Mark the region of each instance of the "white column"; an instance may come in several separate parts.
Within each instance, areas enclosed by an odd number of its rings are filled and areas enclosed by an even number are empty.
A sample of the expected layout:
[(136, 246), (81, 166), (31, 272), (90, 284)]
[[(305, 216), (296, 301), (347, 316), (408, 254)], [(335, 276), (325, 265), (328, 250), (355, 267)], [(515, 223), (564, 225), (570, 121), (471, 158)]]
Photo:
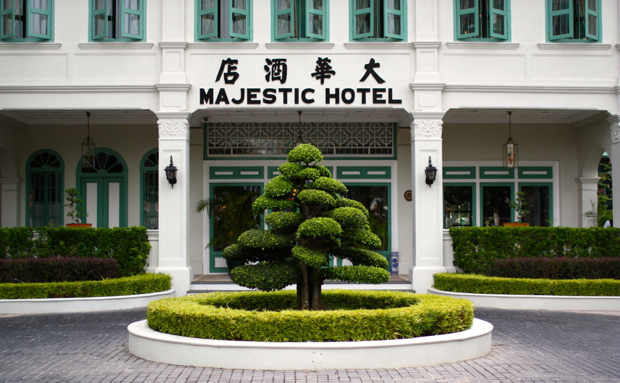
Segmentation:
[(579, 221), (579, 226), (585, 228), (597, 226), (597, 217), (596, 217), (598, 202), (598, 196), (597, 194), (599, 177), (579, 177), (577, 180), (579, 184), (579, 193), (580, 201), (579, 211), (581, 219)]
[[(428, 288), (433, 285), (433, 274), (447, 271), (444, 265), (443, 244), (442, 157), (442, 124), (443, 112), (422, 112), (413, 114), (414, 120), (411, 127), (413, 211), (413, 250), (414, 264), (410, 272), (410, 278), (414, 290), (418, 293), (426, 293)], [(429, 163), (429, 156), (432, 161), (432, 165), (437, 168), (437, 177), (434, 183), (429, 187), (426, 183), (425, 170)]]
[[(157, 273), (166, 273), (172, 275), (174, 288), (177, 296), (187, 295), (193, 277), (188, 257), (189, 231), (189, 176), (190, 172), (189, 153), (189, 113), (184, 113), (157, 113), (159, 130), (159, 251), (157, 257)], [(164, 170), (170, 163), (171, 155), (174, 163), (177, 168), (177, 183), (172, 187), (166, 178)]]
[(2, 188), (1, 205), (2, 203), (1, 218), (1, 227), (16, 227), (21, 226), (20, 213), (20, 195), (21, 189), (20, 187), (22, 179), (18, 178), (0, 178), (0, 183)]
[[(611, 142), (611, 153), (609, 153), (612, 167), (612, 174), (616, 175), (620, 174), (620, 125), (619, 127), (620, 116), (615, 115), (608, 118), (607, 120), (610, 124)], [(614, 227), (620, 227), (620, 198), (613, 198), (613, 215)], [(616, 182), (612, 187), (612, 195), (620, 196), (620, 192), (615, 193), (616, 186), (620, 185), (620, 182)]]

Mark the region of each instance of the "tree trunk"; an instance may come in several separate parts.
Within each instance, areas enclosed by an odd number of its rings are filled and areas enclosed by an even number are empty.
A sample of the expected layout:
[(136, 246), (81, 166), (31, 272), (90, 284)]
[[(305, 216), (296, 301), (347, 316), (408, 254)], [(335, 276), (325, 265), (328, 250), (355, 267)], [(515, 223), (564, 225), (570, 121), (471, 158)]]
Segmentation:
[(309, 280), (308, 269), (307, 265), (300, 262), (300, 266), (302, 277), (302, 281), (301, 290), (298, 285), (298, 301), (301, 303), (299, 307), (300, 310), (309, 310), (310, 308)]
[(310, 273), (309, 278), (310, 276), (312, 281), (311, 288), (311, 304), (312, 310), (322, 310), (321, 292), (322, 282), (320, 279), (320, 268), (311, 268), (312, 272)]

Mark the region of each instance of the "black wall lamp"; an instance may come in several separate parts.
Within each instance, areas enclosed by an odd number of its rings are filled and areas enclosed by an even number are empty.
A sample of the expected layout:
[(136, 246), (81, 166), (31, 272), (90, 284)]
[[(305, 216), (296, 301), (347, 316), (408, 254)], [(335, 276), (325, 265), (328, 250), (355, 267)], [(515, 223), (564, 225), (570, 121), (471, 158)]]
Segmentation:
[(429, 166), (425, 169), (426, 179), (426, 183), (429, 187), (429, 189), (434, 182), (436, 180), (437, 168), (432, 165), (431, 161), (431, 157), (429, 155)]
[(171, 155), (170, 158), (170, 164), (164, 169), (168, 182), (172, 185), (172, 189), (177, 182), (176, 174), (178, 170), (176, 166), (173, 165), (173, 159)]

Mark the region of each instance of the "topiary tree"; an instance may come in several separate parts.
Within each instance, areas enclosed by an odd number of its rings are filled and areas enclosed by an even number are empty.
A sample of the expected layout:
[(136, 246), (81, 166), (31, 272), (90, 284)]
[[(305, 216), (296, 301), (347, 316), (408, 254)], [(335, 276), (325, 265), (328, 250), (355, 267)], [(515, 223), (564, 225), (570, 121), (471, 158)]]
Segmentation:
[[(292, 284), (297, 284), (298, 309), (322, 309), (321, 288), (324, 280), (338, 280), (359, 283), (371, 283), (376, 284), (389, 281), (388, 264), (385, 257), (369, 249), (381, 248), (381, 241), (370, 229), (368, 222), (368, 211), (361, 203), (342, 197), (349, 190), (340, 182), (333, 179), (331, 173), (326, 167), (319, 165), (323, 158), (319, 150), (311, 145), (301, 144), (292, 150), (287, 157), (288, 162), (279, 167), (280, 175), (271, 180), (265, 187), (265, 192), (253, 204), (254, 214), (263, 214), (267, 209), (272, 211), (264, 218), (270, 229), (266, 230), (251, 229), (241, 234), (237, 243), (224, 248), (223, 255), (226, 259), (247, 263), (231, 271), (231, 279), (239, 285), (266, 291), (280, 290)], [(329, 260), (331, 255), (352, 261), (355, 266), (329, 267)]]

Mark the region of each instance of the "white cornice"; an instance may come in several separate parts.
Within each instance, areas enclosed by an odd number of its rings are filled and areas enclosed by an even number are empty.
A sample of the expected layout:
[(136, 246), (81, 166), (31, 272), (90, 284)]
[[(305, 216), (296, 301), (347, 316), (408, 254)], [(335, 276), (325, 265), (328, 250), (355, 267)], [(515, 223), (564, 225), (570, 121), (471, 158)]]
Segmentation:
[(160, 42), (158, 43), (161, 48), (176, 49), (185, 49), (188, 45), (188, 43), (186, 42)]
[(61, 48), (62, 43), (49, 43), (27, 42), (16, 42), (12, 43), (0, 43), (0, 50), (57, 50)]
[(325, 42), (269, 42), (264, 44), (267, 49), (309, 49), (307, 50), (314, 49), (333, 49), (335, 43)]
[(430, 48), (437, 49), (441, 46), (441, 42), (439, 41), (417, 41), (412, 43), (414, 49), (426, 49)]
[(520, 45), (519, 43), (501, 42), (446, 42), (446, 46), (450, 49), (459, 49), (498, 50), (514, 50), (518, 49)]
[(187, 48), (194, 49), (225, 49), (229, 50), (244, 49), (256, 49), (259, 45), (258, 43), (250, 42), (193, 42), (188, 44)]
[(617, 87), (581, 87), (577, 86), (573, 87), (551, 86), (514, 86), (492, 85), (446, 85), (443, 92), (501, 92), (524, 93), (584, 93), (607, 94), (617, 94)]
[(396, 49), (410, 49), (413, 47), (412, 43), (404, 42), (345, 42), (344, 44), (345, 48), (350, 49), (367, 49), (374, 50), (379, 49), (383, 50)]
[(148, 50), (154, 47), (154, 43), (148, 42), (114, 42), (97, 42), (79, 43), (78, 46), (81, 50), (117, 50), (115, 49), (130, 50), (134, 49), (137, 50)]
[(187, 92), (191, 88), (191, 84), (186, 84), (182, 83), (178, 84), (170, 83), (165, 83), (163, 84), (155, 84), (155, 86), (159, 92), (163, 90), (168, 91), (182, 91)]
[(414, 91), (419, 90), (437, 90), (442, 91), (446, 86), (446, 84), (442, 83), (411, 83), (410, 85), (410, 89)]
[(72, 85), (68, 86), (62, 85), (53, 85), (51, 86), (0, 86), (0, 93), (118, 93), (130, 93), (157, 92), (157, 88), (153, 85)]
[(605, 51), (611, 49), (611, 44), (585, 43), (538, 43), (539, 48), (542, 50), (586, 50)]

